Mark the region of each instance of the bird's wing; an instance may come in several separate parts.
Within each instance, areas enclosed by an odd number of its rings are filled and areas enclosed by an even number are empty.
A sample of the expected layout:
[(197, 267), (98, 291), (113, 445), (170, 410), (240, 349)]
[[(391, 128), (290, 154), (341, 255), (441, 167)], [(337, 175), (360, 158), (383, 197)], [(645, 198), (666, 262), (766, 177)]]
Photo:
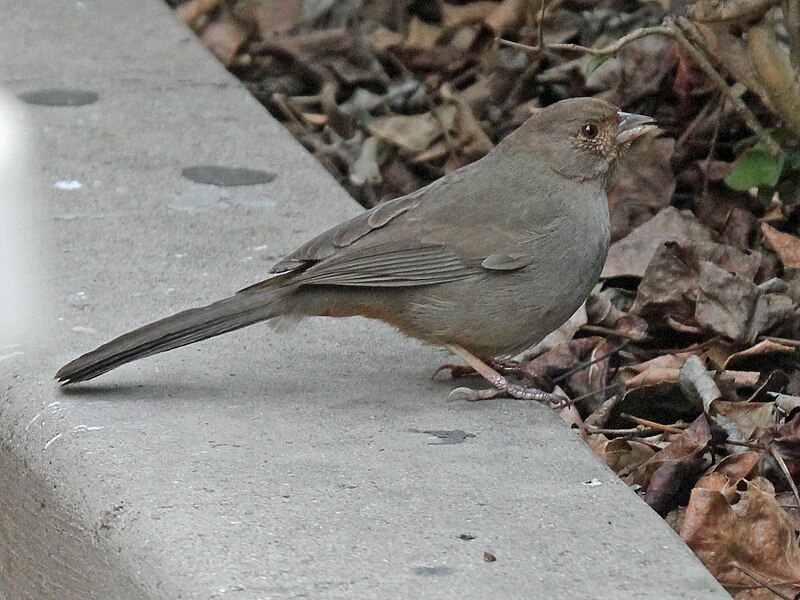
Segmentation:
[(305, 270), (319, 261), (331, 258), (343, 249), (349, 247), (355, 242), (374, 231), (384, 227), (393, 220), (416, 207), (427, 188), (424, 188), (415, 193), (386, 202), (332, 228), (307, 242), (275, 264), (271, 269), (271, 273), (278, 274)]
[(457, 280), (488, 271), (499, 274), (522, 269), (534, 261), (531, 250), (536, 238), (553, 233), (555, 222), (564, 217), (534, 208), (534, 216), (526, 221), (524, 211), (507, 211), (503, 188), (471, 176), (470, 171), (478, 163), (473, 163), (409, 195), (386, 202), (317, 236), (278, 262), (272, 269), (273, 277), (240, 291), (247, 292), (283, 284), (397, 287), (427, 285)]
[(293, 283), (301, 284), (382, 287), (403, 287), (427, 285), (452, 281), (465, 278), (476, 273), (475, 267), (467, 264), (460, 258), (440, 245), (399, 240), (380, 244), (356, 248), (346, 252), (338, 253), (312, 266), (292, 279)]

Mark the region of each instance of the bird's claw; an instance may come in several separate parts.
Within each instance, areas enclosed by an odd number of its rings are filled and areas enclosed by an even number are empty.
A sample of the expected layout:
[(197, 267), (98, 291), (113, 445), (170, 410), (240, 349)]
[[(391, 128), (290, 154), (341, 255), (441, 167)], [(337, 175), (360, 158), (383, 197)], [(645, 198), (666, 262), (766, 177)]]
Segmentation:
[(458, 387), (451, 391), (447, 399), (449, 401), (466, 401), (473, 402), (491, 399), (499, 397), (503, 395), (503, 391), (495, 388), (479, 389), (473, 389), (465, 387)]

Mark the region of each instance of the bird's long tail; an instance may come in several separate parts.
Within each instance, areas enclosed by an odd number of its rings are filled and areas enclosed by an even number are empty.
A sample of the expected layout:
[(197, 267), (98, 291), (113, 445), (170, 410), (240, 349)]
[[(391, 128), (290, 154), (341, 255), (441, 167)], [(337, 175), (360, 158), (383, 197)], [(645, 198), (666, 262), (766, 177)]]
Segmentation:
[(238, 294), (207, 306), (183, 311), (120, 336), (67, 364), (56, 373), (55, 378), (65, 385), (91, 379), (126, 363), (239, 329), (280, 314), (283, 294), (275, 290), (264, 290), (258, 292)]

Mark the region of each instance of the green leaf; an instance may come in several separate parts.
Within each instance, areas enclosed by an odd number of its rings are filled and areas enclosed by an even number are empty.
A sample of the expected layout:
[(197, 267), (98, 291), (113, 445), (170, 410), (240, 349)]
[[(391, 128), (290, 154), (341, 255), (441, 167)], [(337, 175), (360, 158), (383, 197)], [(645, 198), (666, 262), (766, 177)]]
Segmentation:
[(757, 146), (746, 153), (739, 162), (733, 172), (724, 179), (725, 183), (732, 189), (739, 191), (745, 191), (754, 187), (773, 187), (777, 184), (785, 163), (786, 155), (782, 151), (777, 157)]
[(587, 75), (592, 73), (594, 71), (601, 65), (608, 60), (615, 57), (615, 54), (611, 53), (607, 53), (593, 56), (589, 61), (586, 68), (587, 72)]

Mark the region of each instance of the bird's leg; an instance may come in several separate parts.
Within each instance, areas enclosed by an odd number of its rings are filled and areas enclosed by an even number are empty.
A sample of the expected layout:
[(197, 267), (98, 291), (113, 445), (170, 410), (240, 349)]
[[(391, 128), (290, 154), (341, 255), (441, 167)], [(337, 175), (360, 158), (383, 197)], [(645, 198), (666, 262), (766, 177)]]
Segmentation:
[[(500, 374), (507, 376), (512, 375), (516, 377), (523, 378), (527, 375), (519, 362), (509, 359), (504, 360), (498, 359), (486, 363)], [(472, 366), (449, 363), (446, 363), (439, 366), (432, 375), (433, 380), (442, 371), (449, 370), (450, 374), (453, 379), (467, 377), (478, 373)]]
[[(533, 400), (557, 408), (564, 406), (568, 402), (565, 398), (534, 388), (529, 388), (513, 383), (479, 358), (460, 346), (448, 344), (447, 348), (454, 354), (465, 361), (478, 373), (493, 385), (500, 394), (504, 393), (518, 399), (527, 400)], [(468, 388), (456, 388), (450, 395), (451, 399), (479, 400), (497, 397), (497, 393), (488, 394), (480, 390), (472, 390)]]

